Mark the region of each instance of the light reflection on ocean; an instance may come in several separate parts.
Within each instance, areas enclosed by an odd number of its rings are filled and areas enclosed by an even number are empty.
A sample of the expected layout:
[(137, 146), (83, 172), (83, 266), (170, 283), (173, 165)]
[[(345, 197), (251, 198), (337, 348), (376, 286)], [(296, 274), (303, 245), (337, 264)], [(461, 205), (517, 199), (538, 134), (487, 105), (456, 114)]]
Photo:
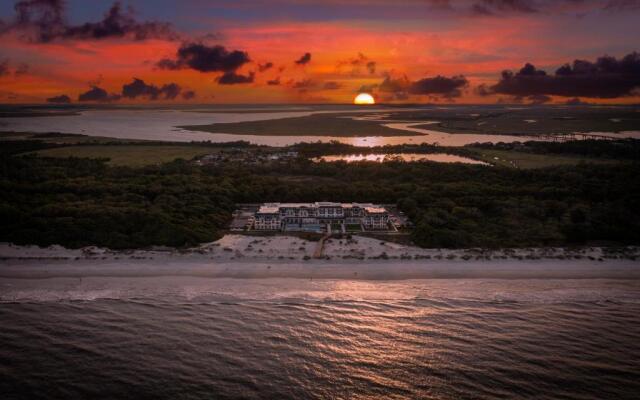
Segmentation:
[(249, 398), (389, 398), (404, 399), (531, 398), (632, 399), (640, 388), (640, 286), (636, 280), (441, 280), (373, 281), (281, 279), (125, 278), (98, 277), (83, 279), (3, 279), (3, 295), (14, 294), (14, 301), (0, 303), (0, 391), (5, 399), (58, 398)]

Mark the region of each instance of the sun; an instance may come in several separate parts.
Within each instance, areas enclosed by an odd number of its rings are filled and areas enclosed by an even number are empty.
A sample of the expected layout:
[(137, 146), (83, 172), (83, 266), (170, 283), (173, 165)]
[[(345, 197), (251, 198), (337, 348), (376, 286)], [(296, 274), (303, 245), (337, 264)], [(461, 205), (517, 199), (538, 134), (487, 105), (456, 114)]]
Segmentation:
[(356, 96), (354, 100), (354, 104), (359, 105), (370, 105), (375, 104), (375, 99), (370, 94), (366, 93), (361, 93)]

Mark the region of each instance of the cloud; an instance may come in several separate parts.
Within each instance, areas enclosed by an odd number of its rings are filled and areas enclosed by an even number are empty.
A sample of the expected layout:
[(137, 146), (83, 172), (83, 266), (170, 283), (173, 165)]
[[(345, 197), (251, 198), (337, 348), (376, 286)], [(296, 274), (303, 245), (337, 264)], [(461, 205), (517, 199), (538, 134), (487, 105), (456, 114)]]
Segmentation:
[(166, 58), (161, 60), (156, 64), (158, 68), (170, 70), (187, 69), (193, 69), (202, 72), (230, 72), (236, 70), (245, 64), (251, 61), (247, 53), (239, 50), (228, 51), (225, 47), (219, 45), (209, 46), (199, 43), (185, 43), (178, 49), (175, 60)]
[(85, 102), (109, 102), (119, 100), (121, 96), (116, 94), (109, 94), (105, 89), (95, 86), (94, 85), (91, 89), (86, 92), (79, 95), (78, 101)]
[(123, 85), (122, 90), (122, 97), (132, 99), (143, 97), (152, 100), (157, 100), (161, 98), (168, 100), (173, 100), (181, 93), (182, 89), (178, 84), (174, 83), (165, 84), (161, 87), (151, 84), (147, 84), (142, 80), (137, 78), (133, 78), (133, 82)]
[(377, 64), (376, 62), (370, 59), (362, 53), (358, 53), (357, 57), (345, 60), (339, 61), (336, 68), (340, 69), (344, 66), (352, 66), (351, 75), (358, 75), (361, 73), (361, 69), (364, 68), (369, 74), (373, 74), (376, 72)]
[(48, 98), (45, 100), (49, 103), (63, 104), (67, 104), (71, 103), (71, 99), (69, 96), (65, 95), (58, 95), (60, 96), (56, 96)]
[(496, 84), (482, 89), (478, 92), (485, 95), (492, 94), (503, 94), (517, 96), (546, 95), (552, 95), (568, 97), (615, 98), (633, 95), (640, 84), (640, 54), (633, 52), (619, 59), (608, 56), (599, 57), (595, 62), (583, 60), (576, 60), (571, 64), (566, 64), (557, 69), (554, 75), (550, 75), (528, 63), (515, 74), (511, 71), (503, 71), (501, 78)]
[(195, 91), (191, 90), (184, 90), (182, 94), (182, 98), (185, 100), (189, 100), (193, 99), (197, 96)]
[(272, 80), (268, 80), (267, 83), (268, 85), (275, 86), (280, 85), (281, 82), (279, 77), (276, 78)]
[[(393, 96), (387, 98), (400, 99), (405, 99), (410, 95), (427, 95), (433, 97), (442, 97), (450, 99), (462, 96), (462, 89), (468, 86), (469, 82), (464, 76), (460, 75), (450, 77), (440, 76), (425, 78), (416, 81), (412, 81), (406, 76), (394, 78), (388, 74), (383, 81), (377, 87), (378, 91), (384, 93), (392, 93)], [(369, 92), (376, 86), (363, 86), (359, 90)]]
[(378, 90), (382, 92), (392, 93), (396, 92), (407, 91), (411, 85), (411, 83), (408, 78), (404, 76), (397, 78), (392, 78), (391, 76), (387, 75), (383, 81), (378, 85)]
[(296, 64), (301, 65), (305, 65), (311, 61), (311, 53), (307, 52), (297, 60), (295, 62)]
[(480, 15), (494, 15), (500, 13), (507, 13), (511, 12), (522, 13), (536, 13), (538, 10), (534, 2), (530, 0), (478, 0), (471, 5), (471, 10), (473, 14)]
[(454, 76), (450, 78), (438, 75), (438, 76), (431, 78), (425, 78), (412, 83), (408, 90), (410, 94), (417, 95), (423, 95), (442, 96), (447, 98), (460, 97), (462, 94), (462, 89), (468, 85), (468, 81), (463, 75)]
[(298, 89), (305, 90), (314, 86), (315, 86), (315, 82), (313, 80), (309, 79), (302, 79), (304, 80), (294, 82), (293, 81), (292, 86), (294, 89)]
[(409, 95), (405, 92), (394, 92), (396, 93), (389, 94), (385, 94), (385, 95), (381, 97), (381, 101), (385, 102), (400, 101), (404, 101), (409, 99)]
[(332, 81), (330, 81), (324, 83), (323, 88), (325, 90), (335, 90), (339, 89), (343, 87), (340, 83)]
[(604, 10), (609, 11), (619, 11), (640, 10), (640, 1), (636, 0), (609, 0), (603, 7)]
[(217, 79), (218, 84), (230, 85), (233, 84), (243, 84), (250, 83), (254, 82), (255, 73), (253, 71), (248, 75), (243, 75), (230, 71), (225, 73)]
[(47, 43), (59, 39), (69, 39), (80, 40), (89, 39), (96, 40), (100, 39), (129, 37), (134, 40), (143, 40), (155, 38), (174, 40), (180, 38), (170, 23), (151, 21), (139, 22), (135, 17), (132, 9), (123, 10), (120, 2), (115, 2), (99, 22), (88, 22), (78, 25), (70, 25), (66, 22), (65, 13), (66, 2), (62, 0), (20, 0), (15, 5), (16, 14), (14, 20), (4, 26), (2, 33), (13, 32), (19, 32), (22, 37), (34, 42)]
[(577, 97), (575, 97), (570, 99), (565, 102), (566, 105), (576, 106), (585, 105), (589, 105), (589, 103), (583, 101), (579, 98)]
[(369, 61), (368, 63), (367, 61), (366, 67), (368, 71), (370, 74), (374, 74), (376, 72), (376, 68), (377, 64), (375, 61)]
[(269, 62), (262, 64), (258, 64), (258, 71), (260, 72), (264, 72), (272, 68), (275, 65), (271, 62)]
[(527, 101), (528, 99), (532, 105), (538, 105), (547, 103), (553, 100), (552, 99), (551, 97), (546, 95), (539, 94), (537, 95), (532, 95), (527, 97)]

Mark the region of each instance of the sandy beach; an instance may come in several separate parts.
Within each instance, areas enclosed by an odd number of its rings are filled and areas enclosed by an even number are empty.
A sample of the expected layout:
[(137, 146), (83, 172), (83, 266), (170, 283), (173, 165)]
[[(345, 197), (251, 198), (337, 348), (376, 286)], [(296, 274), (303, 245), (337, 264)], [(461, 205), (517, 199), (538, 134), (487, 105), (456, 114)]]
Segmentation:
[(538, 248), (493, 250), (473, 249), (426, 249), (357, 236), (350, 239), (327, 239), (320, 259), (312, 258), (318, 243), (287, 236), (260, 237), (240, 235), (227, 235), (218, 241), (187, 250), (169, 249), (158, 249), (127, 251), (116, 251), (91, 247), (80, 249), (67, 249), (57, 246), (42, 248), (35, 246), (17, 246), (5, 243), (0, 244), (0, 278), (100, 277), (195, 276), (213, 278), (271, 278), (388, 280), (450, 278), (497, 278), (501, 279), (548, 278), (627, 278), (640, 279), (639, 249), (635, 247), (611, 249), (595, 247), (570, 249), (560, 248)]

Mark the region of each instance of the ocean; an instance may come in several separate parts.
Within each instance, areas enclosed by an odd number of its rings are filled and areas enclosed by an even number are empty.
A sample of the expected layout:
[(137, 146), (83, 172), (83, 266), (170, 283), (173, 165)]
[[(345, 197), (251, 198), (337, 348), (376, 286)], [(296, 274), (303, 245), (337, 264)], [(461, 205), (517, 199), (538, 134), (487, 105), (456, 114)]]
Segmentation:
[(447, 279), (380, 281), (291, 279), (220, 279), (166, 276), (162, 277), (103, 277), (31, 279), (4, 278), (0, 280), (0, 399), (115, 399), (130, 398), (169, 399), (489, 399), (637, 399), (640, 392), (640, 284), (639, 280), (574, 279)]

